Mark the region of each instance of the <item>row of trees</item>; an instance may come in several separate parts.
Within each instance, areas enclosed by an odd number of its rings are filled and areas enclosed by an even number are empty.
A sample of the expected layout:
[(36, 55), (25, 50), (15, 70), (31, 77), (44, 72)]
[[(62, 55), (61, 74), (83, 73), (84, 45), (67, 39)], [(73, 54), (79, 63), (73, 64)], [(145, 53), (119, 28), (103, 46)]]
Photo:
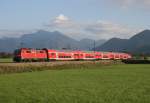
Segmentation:
[(13, 54), (12, 53), (0, 52), (0, 58), (12, 58), (13, 56)]

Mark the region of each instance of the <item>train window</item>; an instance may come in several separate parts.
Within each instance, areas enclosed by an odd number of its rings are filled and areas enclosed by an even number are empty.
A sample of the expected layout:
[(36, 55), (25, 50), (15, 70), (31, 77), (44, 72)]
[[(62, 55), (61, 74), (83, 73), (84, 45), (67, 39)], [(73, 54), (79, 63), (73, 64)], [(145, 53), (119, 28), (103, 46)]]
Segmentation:
[(44, 53), (44, 51), (40, 51), (40, 53)]
[(104, 55), (103, 58), (108, 58), (108, 56), (106, 55)]
[(59, 58), (65, 58), (63, 56), (59, 56)]
[(116, 58), (119, 58), (119, 55), (115, 55)]
[(112, 57), (114, 57), (114, 55), (109, 55)]
[(26, 53), (31, 53), (31, 51), (26, 51)]
[(52, 56), (55, 56), (55, 53), (51, 53)]
[(79, 56), (79, 54), (74, 54), (74, 56)]
[(71, 56), (59, 56), (59, 58), (71, 58)]
[(86, 56), (86, 58), (95, 58), (92, 56)]

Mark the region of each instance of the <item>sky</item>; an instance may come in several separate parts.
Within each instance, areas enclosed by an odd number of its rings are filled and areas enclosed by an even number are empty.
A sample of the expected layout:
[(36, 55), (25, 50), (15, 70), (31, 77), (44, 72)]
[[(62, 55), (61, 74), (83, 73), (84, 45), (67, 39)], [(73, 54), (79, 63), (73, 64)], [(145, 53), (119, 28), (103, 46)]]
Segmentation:
[(145, 29), (149, 29), (150, 27), (150, 0), (0, 0), (0, 37), (18, 37), (24, 34), (30, 33), (39, 30), (55, 31), (57, 30), (63, 33), (68, 36), (79, 40), (85, 38), (89, 38), (97, 40), (102, 39), (109, 39), (113, 37), (124, 38), (129, 38), (139, 32)]

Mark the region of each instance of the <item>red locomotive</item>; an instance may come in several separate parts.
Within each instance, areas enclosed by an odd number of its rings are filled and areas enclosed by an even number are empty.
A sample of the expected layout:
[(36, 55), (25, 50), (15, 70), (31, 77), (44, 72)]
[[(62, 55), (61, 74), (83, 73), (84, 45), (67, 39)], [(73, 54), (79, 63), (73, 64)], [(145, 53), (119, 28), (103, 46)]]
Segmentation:
[(47, 61), (60, 60), (64, 60), (62, 61), (67, 60), (93, 60), (108, 59), (108, 60), (110, 59), (115, 60), (119, 59), (121, 60), (125, 59), (129, 59), (133, 57), (129, 54), (125, 53), (105, 52), (101, 52), (95, 51), (97, 52), (91, 51), (78, 51), (80, 50), (75, 51), (63, 50), (59, 50), (45, 49), (47, 48), (43, 49), (36, 49), (24, 48), (20, 48), (22, 49), (18, 49), (14, 51), (14, 60), (15, 62), (28, 61)]

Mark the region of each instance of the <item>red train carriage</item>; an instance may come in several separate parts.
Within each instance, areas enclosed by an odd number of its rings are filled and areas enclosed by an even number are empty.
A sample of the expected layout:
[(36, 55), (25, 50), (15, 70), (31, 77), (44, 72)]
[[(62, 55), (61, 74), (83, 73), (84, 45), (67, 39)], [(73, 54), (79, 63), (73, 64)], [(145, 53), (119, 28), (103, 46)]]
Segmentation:
[(84, 53), (83, 51), (83, 60), (94, 60), (95, 59), (95, 55), (94, 52), (89, 51), (85, 51)]
[(84, 56), (84, 53), (81, 51), (72, 51), (74, 60), (83, 60)]
[(115, 60), (120, 59), (120, 53), (114, 53), (114, 58)]
[(94, 52), (95, 56), (95, 59), (99, 60), (102, 59), (102, 52)]
[(110, 55), (109, 57), (110, 53), (108, 52), (103, 52), (102, 55), (102, 59), (110, 59)]
[(57, 51), (56, 50), (48, 49), (44, 48), (46, 49), (42, 49), (45, 50), (47, 55), (47, 59), (48, 61), (51, 60), (56, 60), (57, 56)]
[(45, 49), (40, 49), (38, 50), (36, 49), (23, 48), (15, 50), (14, 55), (14, 61), (18, 62), (23, 61), (44, 61), (61, 60), (93, 60), (106, 59), (110, 60), (108, 59), (129, 59), (133, 57), (130, 54), (124, 53), (105, 52), (99, 52), (95, 51), (97, 52), (91, 51), (63, 51), (59, 50)]
[(121, 60), (122, 59), (123, 59), (124, 54), (122, 53), (119, 54)]
[(127, 59), (131, 59), (133, 57), (129, 54), (127, 54)]
[(131, 59), (133, 57), (131, 55), (126, 53), (124, 57), (126, 59)]
[(42, 49), (46, 51), (47, 51), (47, 56), (48, 60), (51, 60), (49, 61), (54, 60), (74, 60), (74, 56), (72, 51), (62, 51), (58, 50), (46, 49)]
[(72, 52), (70, 51), (57, 51), (57, 56), (56, 60), (74, 60), (74, 57)]
[(22, 61), (43, 61), (47, 59), (47, 55), (45, 50), (39, 50), (24, 48), (19, 49), (15, 50), (14, 55), (15, 53), (14, 57), (14, 61), (19, 61), (17, 62)]
[(109, 58), (112, 60), (116, 59), (115, 58), (115, 54), (112, 52), (109, 53)]
[(123, 59), (129, 59), (131, 58), (128, 58), (128, 54), (124, 53), (123, 55)]
[(35, 54), (36, 52), (35, 57), (36, 60), (41, 60), (42, 61), (47, 60), (47, 54), (45, 50), (34, 50), (36, 51)]

